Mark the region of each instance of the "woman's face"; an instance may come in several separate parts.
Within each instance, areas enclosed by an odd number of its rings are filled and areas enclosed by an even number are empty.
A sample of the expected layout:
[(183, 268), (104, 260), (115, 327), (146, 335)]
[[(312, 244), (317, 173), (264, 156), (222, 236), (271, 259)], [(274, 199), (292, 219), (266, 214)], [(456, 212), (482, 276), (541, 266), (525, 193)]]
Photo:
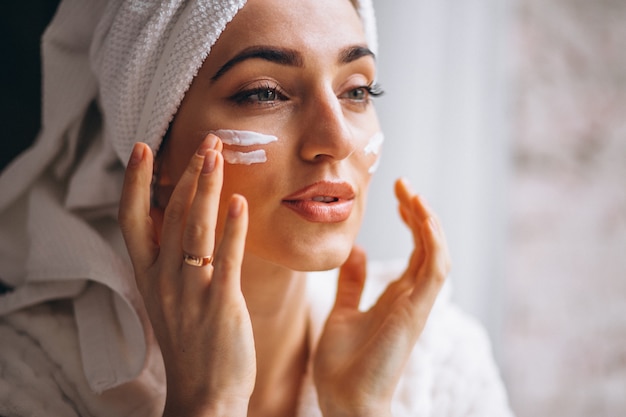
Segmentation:
[(245, 253), (296, 270), (317, 270), (335, 268), (345, 260), (355, 240), (363, 215), (372, 168), (378, 156), (371, 150), (372, 140), (379, 131), (379, 125), (368, 88), (375, 80), (375, 64), (373, 56), (367, 47), (361, 21), (349, 0), (249, 0), (220, 36), (186, 94), (171, 127), (169, 138), (161, 154), (161, 170), (174, 184), (179, 179), (192, 154), (208, 132), (223, 129), (255, 132), (275, 136), (277, 140), (267, 144), (242, 147), (225, 145), (224, 150), (246, 152), (263, 149), (267, 161), (248, 164), (225, 163), (223, 189), (217, 230), (220, 236), (229, 196), (235, 193), (243, 194), (249, 202), (250, 220)]

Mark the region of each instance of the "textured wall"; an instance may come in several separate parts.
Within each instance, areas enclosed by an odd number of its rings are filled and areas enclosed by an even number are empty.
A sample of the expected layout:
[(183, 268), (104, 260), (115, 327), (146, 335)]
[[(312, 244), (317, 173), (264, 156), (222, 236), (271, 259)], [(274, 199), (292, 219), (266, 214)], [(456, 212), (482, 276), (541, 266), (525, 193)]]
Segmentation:
[(507, 312), (502, 352), (512, 402), (519, 417), (594, 417), (626, 415), (626, 0), (517, 0), (517, 100), (514, 106), (516, 120), (513, 132), (513, 171), (511, 193), (511, 222), (507, 285)]

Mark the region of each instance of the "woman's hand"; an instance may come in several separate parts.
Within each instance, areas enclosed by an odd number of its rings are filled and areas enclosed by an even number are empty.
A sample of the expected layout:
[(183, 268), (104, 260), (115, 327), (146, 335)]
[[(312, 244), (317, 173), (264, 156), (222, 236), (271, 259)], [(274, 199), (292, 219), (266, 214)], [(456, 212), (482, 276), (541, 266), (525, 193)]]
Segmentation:
[(220, 152), (221, 143), (215, 135), (208, 135), (190, 161), (174, 190), (162, 216), (162, 229), (158, 224), (161, 220), (151, 216), (150, 191), (153, 161), (152, 153), (146, 144), (136, 144), (127, 168), (120, 206), (119, 221), (132, 262), (137, 283), (162, 352), (166, 370), (167, 388), (165, 415), (206, 416), (245, 416), (256, 376), (256, 361), (250, 317), (240, 288), (240, 270), (243, 257), (248, 218), (246, 200), (237, 194), (231, 198), (222, 240), (215, 254), (214, 265), (192, 266), (183, 261), (184, 253), (200, 257), (213, 255), (215, 247), (215, 229), (223, 177), (223, 159)]
[(361, 249), (355, 247), (340, 271), (337, 294), (334, 306), (329, 316), (318, 345), (314, 362), (314, 377), (320, 403), (324, 416), (389, 416), (392, 397), (407, 360), (424, 327), (434, 302), (449, 270), (449, 256), (444, 236), (435, 216), (418, 196), (411, 193), (404, 181), (397, 181), (395, 191), (400, 204), (399, 208), (401, 216), (412, 232), (415, 246), (408, 267), (401, 277), (389, 285), (373, 307), (364, 313), (358, 310), (366, 275), (365, 254)]

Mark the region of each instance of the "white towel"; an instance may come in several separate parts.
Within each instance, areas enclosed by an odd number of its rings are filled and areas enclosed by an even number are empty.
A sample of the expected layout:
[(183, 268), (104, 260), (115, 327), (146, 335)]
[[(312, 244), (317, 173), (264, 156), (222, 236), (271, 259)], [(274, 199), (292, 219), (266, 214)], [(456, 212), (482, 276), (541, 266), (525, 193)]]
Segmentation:
[[(0, 297), (0, 315), (52, 299), (73, 298), (85, 373), (91, 388), (99, 392), (135, 378), (144, 365), (146, 349), (144, 333), (150, 330), (115, 220), (125, 164), (134, 143), (140, 141), (147, 142), (156, 153), (164, 134), (193, 78), (223, 29), (244, 4), (246, 0), (170, 0), (164, 1), (116, 0), (64, 0), (42, 39), (43, 78), (42, 129), (34, 145), (9, 165), (0, 176), (0, 280), (14, 289)], [(371, 0), (358, 0), (356, 6), (363, 20), (370, 48), (376, 51), (376, 34)]]

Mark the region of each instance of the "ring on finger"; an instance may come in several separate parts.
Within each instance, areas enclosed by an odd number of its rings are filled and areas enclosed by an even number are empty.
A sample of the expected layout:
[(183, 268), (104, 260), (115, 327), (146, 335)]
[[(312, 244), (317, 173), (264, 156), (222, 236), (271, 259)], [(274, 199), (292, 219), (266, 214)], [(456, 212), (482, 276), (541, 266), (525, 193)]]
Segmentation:
[(210, 256), (197, 256), (189, 254), (185, 252), (183, 254), (183, 261), (190, 266), (201, 267), (212, 264), (213, 260), (213, 256), (209, 255)]

